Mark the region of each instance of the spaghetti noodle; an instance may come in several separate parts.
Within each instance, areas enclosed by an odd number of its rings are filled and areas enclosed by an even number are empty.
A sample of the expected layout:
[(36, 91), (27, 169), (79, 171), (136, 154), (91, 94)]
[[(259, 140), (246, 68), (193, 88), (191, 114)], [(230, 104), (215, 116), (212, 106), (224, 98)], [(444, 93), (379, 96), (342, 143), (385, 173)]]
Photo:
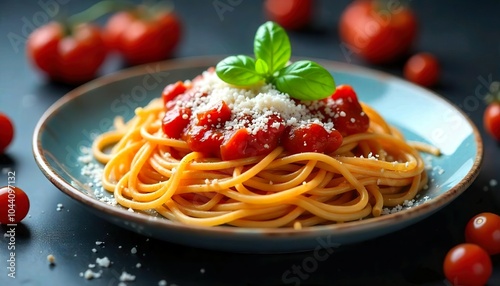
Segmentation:
[[(361, 103), (364, 112), (370, 120), (368, 130), (343, 137), (341, 145), (333, 152), (290, 152), (280, 145), (271, 148), (266, 154), (226, 160), (212, 154), (193, 151), (186, 140), (166, 136), (162, 126), (165, 115), (165, 102), (160, 98), (156, 98), (145, 107), (137, 109), (135, 117), (127, 122), (118, 117), (115, 121), (115, 129), (99, 136), (93, 144), (93, 155), (99, 161), (105, 164), (102, 182), (105, 189), (113, 193), (118, 205), (138, 211), (155, 210), (167, 219), (191, 225), (209, 226), (228, 225), (253, 228), (300, 227), (351, 221), (373, 216), (380, 216), (383, 208), (399, 205), (414, 198), (427, 183), (425, 165), (418, 151), (425, 151), (438, 155), (439, 151), (422, 144), (412, 144), (406, 141), (400, 132), (384, 121), (383, 117), (368, 105)], [(187, 82), (188, 90), (196, 90), (210, 96), (222, 87), (237, 93), (248, 92), (248, 89), (237, 89), (219, 81), (206, 90), (206, 86), (215, 81), (216, 74), (208, 71), (192, 82)]]

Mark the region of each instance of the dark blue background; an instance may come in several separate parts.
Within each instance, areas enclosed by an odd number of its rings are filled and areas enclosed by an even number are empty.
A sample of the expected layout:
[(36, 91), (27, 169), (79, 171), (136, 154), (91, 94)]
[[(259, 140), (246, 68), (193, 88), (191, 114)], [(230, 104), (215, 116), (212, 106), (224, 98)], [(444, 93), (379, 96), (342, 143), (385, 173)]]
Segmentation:
[[(440, 59), (443, 71), (440, 84), (434, 90), (464, 110), (476, 124), (483, 135), (485, 151), (482, 170), (477, 179), (467, 191), (442, 211), (404, 230), (367, 242), (335, 249), (328, 259), (317, 263), (312, 271), (288, 275), (289, 280), (283, 280), (284, 274), (308, 263), (312, 253), (265, 255), (223, 253), (184, 247), (145, 237), (119, 228), (94, 216), (55, 188), (39, 171), (31, 153), (31, 137), (36, 123), (45, 110), (72, 88), (46, 82), (26, 61), (23, 41), (32, 28), (39, 26), (50, 18), (40, 3), (57, 3), (58, 10), (54, 17), (77, 12), (91, 5), (92, 1), (63, 0), (21, 1), (0, 1), (0, 111), (10, 116), (16, 125), (16, 137), (7, 154), (13, 161), (12, 169), (16, 171), (16, 185), (24, 189), (30, 196), (32, 205), (29, 215), (16, 230), (16, 279), (7, 278), (7, 239), (0, 236), (0, 285), (118, 285), (120, 272), (125, 271), (138, 277), (127, 285), (157, 285), (162, 278), (170, 285), (278, 285), (298, 281), (303, 285), (446, 285), (442, 271), (442, 261), (447, 251), (455, 245), (464, 241), (463, 230), (468, 219), (482, 211), (500, 212), (500, 186), (489, 186), (490, 179), (500, 180), (500, 146), (483, 132), (482, 116), (485, 106), (481, 99), (487, 91), (488, 82), (500, 79), (500, 1), (475, 1), (430, 0), (410, 1), (418, 18), (420, 30), (414, 51), (430, 51)], [(252, 36), (257, 28), (264, 20), (261, 1), (243, 0), (220, 0), (220, 2), (237, 4), (231, 10), (219, 15), (213, 5), (218, 1), (179, 1), (174, 1), (176, 10), (184, 24), (184, 36), (175, 56), (184, 57), (218, 54), (252, 53)], [(294, 56), (322, 58), (362, 65), (367, 65), (354, 57), (344, 57), (336, 29), (340, 13), (350, 1), (317, 1), (313, 26), (309, 31), (290, 33)], [(113, 262), (111, 267), (104, 270), (101, 278), (89, 281), (79, 276), (96, 258), (106, 256)], [(110, 57), (100, 74), (106, 74), (122, 69), (123, 65), (117, 57)], [(493, 257), (494, 272), (489, 285), (500, 285), (500, 257)], [(402, 62), (387, 66), (367, 66), (401, 76)], [(56, 256), (56, 266), (50, 267), (46, 258), (49, 253)], [(0, 175), (0, 185), (7, 185), (6, 173)], [(137, 254), (130, 254), (131, 247), (137, 247)], [(64, 206), (61, 211), (56, 211), (58, 202)], [(10, 41), (14, 37), (21, 40), (18, 44)], [(103, 241), (105, 245), (97, 246), (95, 241)], [(0, 231), (2, 235), (7, 230), (4, 226)]]

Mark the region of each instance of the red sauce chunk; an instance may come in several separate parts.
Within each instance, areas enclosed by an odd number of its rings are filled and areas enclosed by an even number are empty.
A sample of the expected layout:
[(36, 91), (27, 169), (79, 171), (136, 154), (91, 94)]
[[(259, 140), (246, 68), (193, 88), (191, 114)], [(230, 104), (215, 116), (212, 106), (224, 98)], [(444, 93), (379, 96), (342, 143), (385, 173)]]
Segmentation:
[(282, 143), (285, 149), (294, 153), (309, 152), (332, 153), (341, 146), (343, 138), (339, 131), (334, 129), (329, 132), (322, 126), (316, 123), (312, 123), (303, 126), (291, 127), (286, 128), (285, 136), (283, 136)]
[(164, 104), (171, 101), (177, 96), (185, 92), (188, 87), (181, 81), (175, 82), (177, 83), (167, 85), (164, 89), (162, 93), (162, 97), (164, 102)]
[(330, 106), (335, 113), (333, 117), (334, 127), (344, 136), (365, 132), (369, 126), (369, 118), (363, 111), (356, 94), (352, 87), (348, 85), (339, 85), (331, 98), (333, 101)]
[(318, 101), (297, 101), (267, 85), (245, 89), (233, 87), (223, 83), (211, 69), (189, 82), (177, 82), (166, 87), (162, 95), (165, 106), (165, 113), (162, 123), (162, 129), (166, 137), (185, 140), (192, 151), (203, 153), (206, 157), (218, 157), (224, 161), (268, 154), (280, 145), (289, 153), (315, 152), (332, 153), (340, 147), (344, 136), (364, 132), (369, 128), (369, 118), (363, 111), (355, 92), (350, 86), (338, 86), (336, 92), (329, 98)]
[[(230, 132), (221, 146), (221, 157), (225, 160), (237, 159), (242, 158), (267, 154), (279, 146), (280, 140), (284, 132), (285, 127), (283, 119), (277, 115), (272, 114), (269, 118), (264, 128), (251, 133), (245, 128), (239, 129), (234, 132)], [(249, 125), (251, 122), (250, 118)]]

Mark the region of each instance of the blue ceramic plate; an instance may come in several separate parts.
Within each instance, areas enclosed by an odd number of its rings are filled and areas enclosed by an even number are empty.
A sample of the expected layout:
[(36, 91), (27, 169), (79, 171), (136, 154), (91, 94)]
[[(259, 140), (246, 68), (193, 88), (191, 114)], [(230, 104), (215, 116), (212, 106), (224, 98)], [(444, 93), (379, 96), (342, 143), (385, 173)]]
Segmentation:
[(429, 162), (430, 187), (420, 193), (413, 205), (405, 207), (399, 212), (353, 222), (312, 227), (300, 230), (288, 229), (250, 229), (225, 226), (208, 228), (185, 225), (143, 213), (130, 212), (119, 206), (114, 206), (104, 202), (109, 195), (89, 186), (93, 179), (82, 173), (83, 162), (78, 159), (85, 148), (90, 146), (93, 136), (110, 129), (114, 116), (121, 115), (127, 119), (131, 118), (136, 107), (143, 106), (153, 98), (160, 96), (163, 86), (178, 80), (192, 79), (208, 67), (218, 62), (221, 57), (202, 58), (182, 59), (140, 66), (98, 79), (75, 89), (56, 102), (42, 117), (36, 127), (33, 140), (33, 151), (37, 164), (48, 179), (63, 192), (78, 201), (103, 218), (139, 233), (172, 242), (203, 248), (242, 252), (287, 252), (314, 249), (318, 247), (336, 246), (366, 240), (396, 231), (425, 218), (448, 204), (465, 190), (477, 176), (482, 158), (482, 142), (475, 126), (464, 114), (446, 100), (427, 90), (386, 74), (335, 62), (317, 61), (332, 72), (338, 84), (349, 84), (355, 87), (360, 99), (376, 108), (389, 122), (401, 129), (408, 139), (427, 142), (442, 150), (441, 157), (423, 156)]

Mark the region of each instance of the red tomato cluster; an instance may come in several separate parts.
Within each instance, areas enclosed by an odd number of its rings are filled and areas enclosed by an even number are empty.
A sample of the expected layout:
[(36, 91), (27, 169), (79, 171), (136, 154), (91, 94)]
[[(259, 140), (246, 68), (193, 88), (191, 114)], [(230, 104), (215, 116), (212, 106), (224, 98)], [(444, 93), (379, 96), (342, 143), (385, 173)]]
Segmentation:
[(70, 25), (59, 22), (52, 22), (33, 31), (27, 39), (27, 55), (33, 65), (53, 80), (71, 84), (79, 84), (91, 80), (96, 74), (104, 62), (109, 51), (116, 51), (121, 54), (127, 63), (131, 65), (142, 64), (165, 59), (171, 56), (180, 40), (181, 32), (181, 26), (180, 21), (172, 10), (153, 9), (141, 5), (129, 10), (118, 12), (110, 17), (103, 28), (88, 22)]
[(489, 279), (492, 273), (492, 264), (490, 256), (500, 254), (500, 216), (489, 212), (485, 212), (477, 215), (470, 219), (465, 228), (465, 238), (466, 242), (453, 247), (447, 254), (444, 260), (443, 267), (444, 273), (446, 277), (453, 285), (472, 286), (476, 286), (485, 285)]
[(64, 25), (58, 22), (52, 22), (35, 30), (28, 39), (27, 44), (27, 54), (29, 58), (39, 69), (45, 73), (53, 80), (71, 84), (78, 84), (92, 79), (103, 62), (106, 56), (107, 50), (99, 27), (95, 25), (87, 23), (81, 24), (73, 28), (71, 32), (66, 31)]
[(104, 38), (109, 48), (118, 51), (125, 59), (129, 64), (134, 65), (157, 61), (164, 59), (171, 56), (181, 37), (181, 24), (179, 18), (173, 13), (169, 11), (161, 11), (149, 15), (146, 13), (135, 13), (127, 11), (117, 13), (110, 18), (107, 23), (104, 30)]

